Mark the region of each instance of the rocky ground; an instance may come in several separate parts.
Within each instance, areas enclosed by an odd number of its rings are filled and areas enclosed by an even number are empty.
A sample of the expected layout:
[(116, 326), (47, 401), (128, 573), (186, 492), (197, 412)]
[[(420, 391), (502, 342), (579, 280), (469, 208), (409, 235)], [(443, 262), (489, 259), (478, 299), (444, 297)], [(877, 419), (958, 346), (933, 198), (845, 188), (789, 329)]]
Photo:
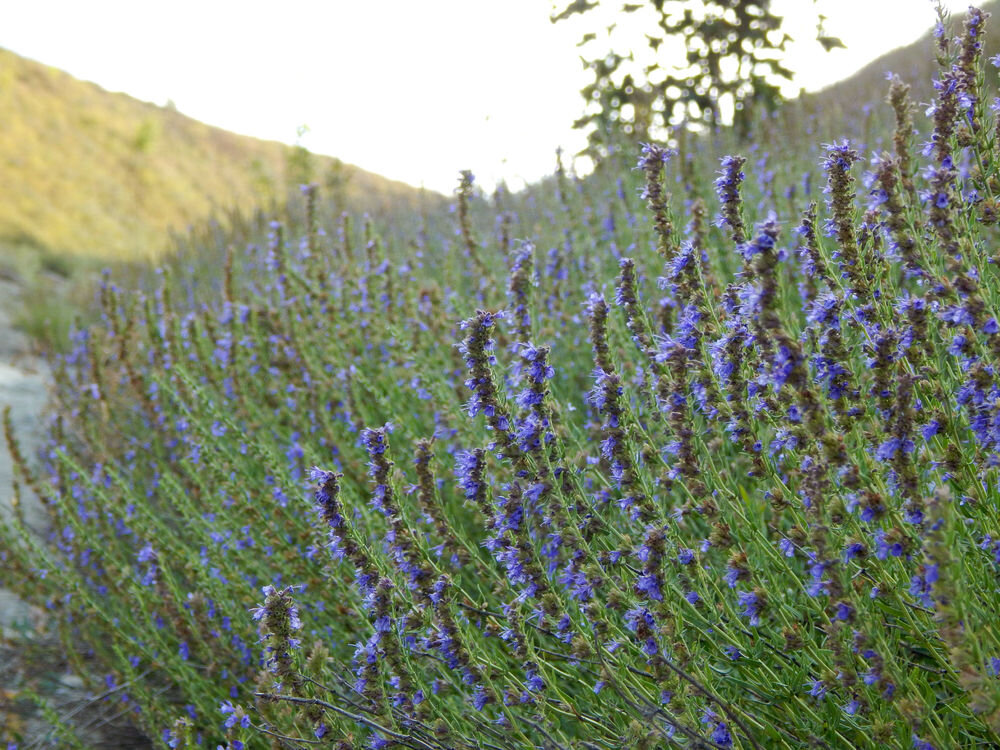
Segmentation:
[[(28, 339), (12, 327), (11, 309), (17, 298), (17, 286), (11, 281), (0, 281), (0, 300), (6, 300), (8, 304), (0, 307), (0, 412), (9, 404), (15, 432), (22, 443), (24, 453), (33, 453), (37, 449), (43, 412), (46, 401), (49, 378), (47, 366), (42, 359), (31, 354)], [(26, 606), (7, 590), (0, 588), (0, 627), (8, 628), (28, 618), (30, 614)], [(13, 466), (4, 440), (0, 452), (0, 517), (9, 513), (12, 496)], [(43, 513), (36, 497), (25, 495), (23, 499), (25, 519), (30, 527), (41, 530)]]
[[(117, 716), (114, 696), (94, 696), (86, 690), (83, 680), (69, 670), (63, 649), (43, 611), (29, 606), (9, 590), (0, 588), (0, 746), (37, 750), (60, 747), (115, 748), (146, 748), (149, 744)], [(13, 326), (12, 316), (20, 299), (20, 287), (16, 279), (0, 278), (0, 412), (9, 404), (15, 432), (25, 456), (33, 456), (39, 447), (49, 393), (50, 375), (46, 361), (32, 350), (31, 342)], [(0, 440), (0, 517), (9, 517), (11, 509), (13, 469), (5, 441)], [(40, 536), (45, 530), (45, 515), (38, 499), (21, 491), (25, 522)], [(42, 697), (52, 711), (48, 717), (28, 696), (31, 691)], [(80, 742), (72, 742), (58, 730), (59, 723), (72, 729)]]

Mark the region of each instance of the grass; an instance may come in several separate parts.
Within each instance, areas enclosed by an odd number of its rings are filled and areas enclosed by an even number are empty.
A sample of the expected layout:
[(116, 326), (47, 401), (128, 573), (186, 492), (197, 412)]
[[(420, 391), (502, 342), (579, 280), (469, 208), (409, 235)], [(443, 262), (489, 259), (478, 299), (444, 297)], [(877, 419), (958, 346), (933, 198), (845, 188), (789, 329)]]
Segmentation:
[[(0, 104), (6, 121), (0, 136), (0, 159), (7, 175), (0, 203), (0, 242), (7, 246), (29, 242), (53, 254), (90, 256), (111, 260), (155, 258), (171, 248), (170, 231), (185, 233), (188, 227), (236, 208), (245, 212), (285, 200), (290, 190), (296, 190), (303, 168), (301, 152), (290, 146), (241, 136), (197, 122), (169, 107), (160, 107), (74, 79), (65, 73), (0, 49)], [(307, 155), (313, 180), (335, 184), (341, 209), (379, 213), (392, 206), (418, 208), (422, 199), (419, 191), (325, 156)]]
[(226, 227), (244, 215), (285, 202), (305, 176), (330, 188), (330, 210), (366, 212), (386, 218), (400, 212), (441, 205), (441, 197), (366, 172), (332, 157), (310, 154), (307, 150), (233, 134), (192, 120), (170, 107), (161, 107), (108, 91), (5, 50), (0, 51), (0, 105), (6, 116), (0, 137), (0, 162), (5, 163), (5, 187), (0, 189), (0, 275), (21, 285), (13, 322), (45, 351), (64, 352), (74, 320), (92, 322), (96, 313), (93, 289), (102, 269), (110, 267), (130, 278), (140, 265), (171, 254), (205, 226)]

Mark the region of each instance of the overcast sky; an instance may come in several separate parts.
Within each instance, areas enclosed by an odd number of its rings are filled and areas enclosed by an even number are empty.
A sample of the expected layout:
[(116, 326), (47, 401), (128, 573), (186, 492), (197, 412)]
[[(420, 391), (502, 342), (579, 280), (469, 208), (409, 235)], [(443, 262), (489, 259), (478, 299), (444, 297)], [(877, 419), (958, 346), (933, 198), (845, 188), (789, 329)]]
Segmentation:
[[(1, 0), (0, 46), (109, 88), (162, 105), (171, 99), (181, 112), (208, 123), (257, 137), (294, 143), (299, 125), (310, 128), (301, 143), (316, 152), (334, 155), (378, 174), (450, 193), (461, 169), (472, 169), (485, 187), (504, 177), (513, 188), (551, 172), (557, 145), (574, 154), (585, 141), (571, 126), (583, 110), (579, 90), (587, 80), (576, 45), (587, 17), (554, 25), (549, 22), (550, 0), (288, 0), (279, 3), (256, 0), (172, 0), (168, 3), (133, 0)], [(849, 49), (823, 54), (815, 42), (815, 19), (810, 0), (773, 0), (773, 10), (786, 16), (788, 29), (796, 41), (787, 60), (800, 73), (796, 84), (813, 91), (846, 76), (889, 49), (912, 42), (934, 23), (931, 0), (817, 0), (815, 7), (827, 16), (826, 31), (847, 43)], [(945, 7), (958, 12), (968, 3), (949, 0)]]

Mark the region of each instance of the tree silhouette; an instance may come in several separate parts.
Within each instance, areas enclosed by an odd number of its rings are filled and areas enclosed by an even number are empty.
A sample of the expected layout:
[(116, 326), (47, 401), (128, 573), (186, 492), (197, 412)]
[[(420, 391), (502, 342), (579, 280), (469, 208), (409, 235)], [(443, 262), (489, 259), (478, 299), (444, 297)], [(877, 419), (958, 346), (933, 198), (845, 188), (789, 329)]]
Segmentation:
[[(591, 152), (609, 135), (617, 130), (641, 140), (650, 139), (650, 130), (678, 124), (720, 125), (730, 116), (743, 133), (749, 128), (750, 113), (761, 106), (770, 110), (780, 101), (780, 82), (792, 80), (793, 72), (781, 63), (789, 37), (782, 29), (783, 18), (771, 12), (771, 0), (646, 0), (642, 2), (622, 2), (618, 7), (622, 15), (641, 14), (650, 54), (644, 55), (612, 46), (604, 55), (582, 60), (594, 76), (581, 92), (588, 103), (588, 110), (574, 125), (579, 128), (592, 128)], [(553, 24), (612, 4), (593, 0), (574, 0), (550, 17)], [(818, 17), (817, 38), (826, 50), (843, 44), (822, 32), (822, 17)], [(579, 46), (598, 42), (598, 33), (591, 30), (584, 34)], [(606, 27), (609, 44), (622, 16)]]

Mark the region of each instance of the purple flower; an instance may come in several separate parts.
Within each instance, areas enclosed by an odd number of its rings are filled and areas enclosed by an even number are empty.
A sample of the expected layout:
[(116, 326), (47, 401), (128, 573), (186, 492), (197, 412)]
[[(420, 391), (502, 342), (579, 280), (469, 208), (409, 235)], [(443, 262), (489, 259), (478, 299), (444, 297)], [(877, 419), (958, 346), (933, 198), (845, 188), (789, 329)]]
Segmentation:
[(743, 608), (741, 615), (749, 620), (749, 624), (755, 627), (760, 624), (760, 616), (763, 605), (762, 597), (755, 591), (746, 592), (738, 590), (737, 595), (738, 605)]
[(995, 677), (1000, 677), (1000, 658), (996, 657), (992, 657), (989, 662), (987, 666), (987, 672), (991, 675)]
[(726, 572), (723, 578), (730, 588), (735, 588), (737, 582), (746, 577), (745, 571), (739, 568), (730, 565), (726, 567)]
[(932, 419), (921, 428), (921, 433), (925, 441), (929, 441), (933, 437), (939, 433), (941, 429), (941, 423), (936, 419)]
[(526, 670), (526, 686), (530, 691), (537, 692), (544, 690), (545, 686), (544, 682), (538, 674), (536, 668), (532, 667)]
[(655, 626), (655, 621), (651, 613), (645, 608), (639, 607), (626, 611), (625, 616), (626, 623), (630, 630), (634, 632), (636, 631), (640, 623), (642, 623), (651, 628)]
[(959, 305), (955, 305), (947, 308), (937, 315), (943, 321), (953, 326), (964, 325), (973, 325), (974, 319), (970, 312), (965, 308)]
[(727, 726), (724, 722), (718, 722), (715, 726), (711, 734), (712, 741), (721, 746), (727, 748), (732, 747), (733, 741)]
[(477, 711), (482, 711), (484, 707), (490, 700), (490, 699), (482, 685), (477, 685), (473, 695), (472, 702)]
[(934, 585), (939, 579), (939, 568), (937, 564), (929, 564), (921, 567), (921, 572), (911, 577), (910, 593), (925, 607), (929, 609), (934, 608), (934, 600), (932, 594)]
[(250, 724), (250, 719), (239, 706), (234, 706), (230, 701), (226, 701), (221, 704), (219, 709), (221, 713), (227, 716), (224, 724), (225, 728), (232, 728), (238, 724), (244, 728), (249, 728)]
[(393, 430), (391, 423), (386, 423), (384, 427), (380, 430), (366, 429), (361, 432), (361, 441), (368, 453), (373, 458), (384, 453), (386, 449), (385, 434)]
[(458, 451), (455, 455), (455, 475), (466, 499), (473, 500), (478, 496), (482, 488), (483, 452), (478, 451)]
[(862, 543), (855, 541), (856, 542), (851, 542), (846, 545), (844, 551), (844, 561), (847, 562), (852, 559), (861, 557), (865, 554), (866, 550)]
[(901, 557), (904, 551), (903, 545), (900, 541), (888, 542), (886, 539), (886, 532), (882, 529), (876, 529), (874, 535), (876, 550), (876, 557), (880, 560), (885, 560), (888, 556)]
[(662, 164), (666, 164), (678, 152), (669, 148), (664, 148), (655, 144), (645, 143), (641, 145), (641, 155), (637, 165), (639, 169), (648, 169), (659, 168)]
[(810, 686), (809, 695), (820, 700), (824, 698), (828, 691), (827, 687), (823, 680), (811, 680)]
[(852, 619), (854, 614), (854, 608), (847, 602), (841, 601), (836, 604), (834, 613), (835, 619), (843, 621), (848, 621)]
[(662, 601), (662, 594), (660, 588), (660, 582), (658, 576), (651, 574), (645, 574), (640, 576), (636, 584), (636, 589), (644, 594), (649, 598), (658, 601)]
[(890, 461), (902, 447), (902, 442), (898, 437), (894, 437), (887, 440), (880, 445), (876, 451), (876, 458), (881, 461)]

